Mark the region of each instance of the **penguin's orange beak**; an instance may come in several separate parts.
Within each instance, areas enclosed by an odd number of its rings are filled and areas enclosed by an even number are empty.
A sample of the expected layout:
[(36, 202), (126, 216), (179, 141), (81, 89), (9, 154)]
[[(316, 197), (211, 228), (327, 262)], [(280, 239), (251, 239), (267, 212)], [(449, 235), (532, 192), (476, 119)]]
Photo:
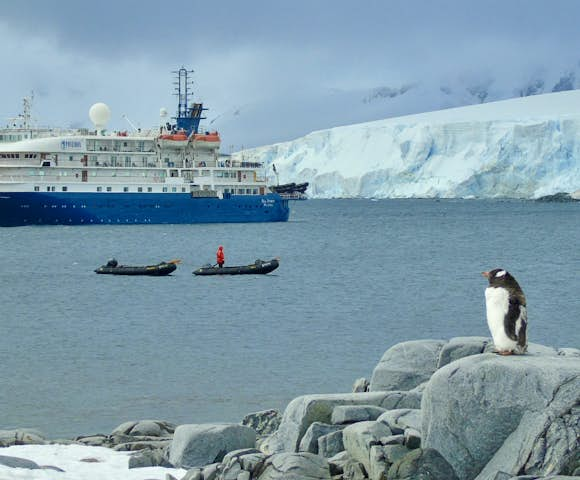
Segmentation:
[(481, 273), (485, 278), (489, 278), (490, 273), (486, 271), (485, 271)]

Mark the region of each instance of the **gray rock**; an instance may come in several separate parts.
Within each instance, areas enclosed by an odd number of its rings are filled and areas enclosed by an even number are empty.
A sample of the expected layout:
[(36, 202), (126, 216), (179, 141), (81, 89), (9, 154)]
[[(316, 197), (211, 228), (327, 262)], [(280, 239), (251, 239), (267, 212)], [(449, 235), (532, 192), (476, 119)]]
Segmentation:
[(318, 438), (318, 454), (326, 458), (330, 458), (335, 456), (344, 450), (343, 438), (343, 434), (342, 429), (334, 432), (324, 435)]
[(203, 480), (202, 469), (202, 468), (197, 467), (188, 470), (185, 475), (181, 480)]
[(427, 449), (417, 449), (408, 454), (393, 464), (389, 469), (387, 476), (388, 480), (457, 480), (457, 477), (451, 465), (445, 459), (445, 458), (434, 449), (429, 448)]
[(123, 423), (114, 429), (111, 433), (112, 436), (119, 435), (139, 436), (158, 437), (167, 437), (172, 435), (175, 430), (175, 425), (168, 422), (157, 420), (142, 420), (140, 421), (132, 421)]
[(219, 475), (221, 471), (222, 465), (221, 463), (212, 463), (214, 464), (206, 465), (202, 470), (202, 476), (203, 480), (217, 480)]
[(253, 473), (256, 469), (260, 468), (266, 457), (263, 453), (256, 449), (243, 449), (230, 452), (225, 456), (222, 462), (223, 469), (220, 475), (220, 480), (237, 480), (241, 474), (242, 475)]
[(17, 445), (41, 445), (47, 443), (42, 433), (33, 429), (17, 429), (15, 430), (0, 430), (0, 447), (7, 447)]
[(37, 469), (41, 469), (41, 467), (36, 463), (30, 460), (18, 457), (0, 455), (0, 465), (6, 466), (10, 468)]
[(350, 480), (368, 480), (368, 475), (367, 471), (364, 466), (364, 465), (351, 458), (350, 457), (344, 465), (343, 469), (344, 473), (343, 478)]
[(548, 423), (561, 416), (580, 400), (580, 358), (564, 356), (558, 356), (553, 349), (543, 347), (529, 349), (543, 353), (503, 357), (491, 353), (467, 357), (456, 361), (444, 367), (434, 374), (424, 393), (422, 405), (423, 420), (422, 424), (423, 446), (436, 448), (453, 467), (459, 479), (464, 480), (473, 479), (481, 472), (478, 480), (488, 479), (490, 475), (498, 471), (517, 474), (531, 454), (535, 441), (540, 438)]
[(226, 453), (239, 449), (255, 447), (256, 437), (255, 431), (249, 427), (236, 424), (194, 424), (190, 425), (181, 425), (177, 427), (169, 451), (169, 462), (177, 467), (189, 468), (206, 465), (221, 461)]
[(260, 447), (262, 451), (269, 454), (283, 452), (294, 452), (298, 449), (301, 439), (311, 424), (316, 421), (328, 424), (330, 423), (333, 409), (340, 405), (374, 405), (384, 408), (400, 408), (404, 405), (413, 405), (412, 409), (420, 407), (421, 395), (413, 392), (368, 392), (366, 393), (325, 394), (301, 396), (291, 401), (284, 412), (280, 426), (276, 432), (268, 438)]
[(487, 344), (491, 343), (491, 339), (484, 337), (457, 337), (449, 340), (447, 344), (442, 347), (437, 364), (437, 369), (441, 368), (446, 365), (454, 361), (464, 357), (483, 353), (484, 350)]
[(350, 459), (348, 452), (342, 451), (328, 459), (330, 471), (331, 476), (334, 477), (336, 475), (341, 475), (344, 473), (344, 469), (346, 464)]
[(392, 433), (388, 426), (383, 423), (375, 421), (369, 421), (367, 422), (360, 422), (347, 426), (343, 431), (343, 441), (345, 449), (353, 459), (364, 465), (366, 471), (370, 473), (370, 450), (373, 445), (380, 445), (380, 437), (389, 437)]
[(507, 439), (491, 460), (477, 476), (478, 480), (490, 480), (498, 469), (514, 475), (520, 473), (537, 477), (558, 473), (573, 475), (578, 473), (574, 472), (580, 459), (580, 413), (564, 413), (560, 415), (561, 411), (549, 409), (541, 414), (534, 412), (525, 412), (517, 428)]
[(298, 453), (285, 453), (275, 454), (267, 458), (262, 469), (257, 477), (258, 480), (330, 480), (330, 472), (327, 460), (317, 455), (306, 452)]
[(387, 411), (380, 416), (377, 420), (388, 425), (394, 433), (403, 433), (408, 428), (412, 428), (418, 431), (421, 431), (422, 421), (422, 417), (421, 410), (417, 409), (396, 409)]
[(381, 445), (404, 445), (405, 441), (405, 437), (404, 434), (396, 434), (385, 437), (381, 437), (380, 440)]
[(320, 437), (341, 429), (343, 427), (339, 425), (330, 425), (319, 422), (313, 422), (310, 426), (301, 440), (298, 451), (303, 452), (308, 452), (316, 454), (318, 453), (318, 441)]
[(390, 464), (394, 464), (395, 463), (407, 455), (411, 451), (407, 447), (400, 445), (387, 445), (382, 447), (386, 461)]
[(385, 456), (384, 447), (380, 445), (374, 445), (370, 448), (369, 455), (369, 467), (368, 476), (370, 480), (383, 480), (387, 471), (388, 471), (389, 464)]
[(512, 479), (512, 475), (504, 472), (496, 472), (492, 480), (508, 480)]
[(338, 406), (333, 409), (331, 417), (331, 423), (335, 425), (348, 424), (363, 421), (370, 421), (375, 420), (386, 411), (384, 408), (372, 405), (346, 405), (344, 406)]
[(145, 449), (134, 454), (129, 457), (129, 469), (155, 466), (170, 467), (172, 466), (166, 459), (165, 451), (162, 449)]
[(355, 380), (353, 387), (353, 393), (356, 393), (367, 392), (369, 388), (369, 382), (365, 377)]
[(163, 439), (155, 437), (146, 437), (149, 438), (158, 438), (155, 440), (138, 440), (133, 442), (121, 443), (112, 447), (116, 451), (134, 451), (163, 449), (169, 447), (172, 441), (172, 438), (167, 438)]
[(404, 434), (404, 443), (407, 448), (412, 449), (420, 448), (421, 446), (422, 438), (420, 432), (412, 428), (406, 428)]
[(562, 348), (557, 351), (559, 356), (567, 356), (580, 357), (580, 349), (572, 348)]
[(279, 427), (282, 417), (279, 411), (274, 409), (273, 409), (247, 414), (242, 420), (241, 424), (252, 428), (260, 436), (269, 435), (275, 432)]
[(83, 436), (75, 437), (74, 441), (81, 444), (89, 446), (110, 447), (115, 446), (110, 436), (101, 434), (97, 434), (99, 435)]
[(388, 349), (384, 354), (379, 363), (374, 369), (371, 380), (369, 391), (408, 391), (428, 380), (436, 370), (440, 351), (447, 342), (439, 340), (420, 340), (400, 343)]

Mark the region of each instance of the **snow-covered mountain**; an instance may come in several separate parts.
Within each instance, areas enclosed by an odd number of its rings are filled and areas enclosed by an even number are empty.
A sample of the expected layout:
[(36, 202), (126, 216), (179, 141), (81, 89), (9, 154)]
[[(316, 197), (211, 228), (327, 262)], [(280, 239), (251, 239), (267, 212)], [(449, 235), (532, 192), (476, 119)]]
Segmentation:
[(562, 191), (577, 191), (580, 187), (580, 89), (487, 103), (316, 131), (293, 141), (242, 151), (234, 155), (248, 161), (262, 161), (276, 166), (280, 183), (310, 181), (308, 193), (314, 198), (348, 197), (486, 197), (533, 198)]

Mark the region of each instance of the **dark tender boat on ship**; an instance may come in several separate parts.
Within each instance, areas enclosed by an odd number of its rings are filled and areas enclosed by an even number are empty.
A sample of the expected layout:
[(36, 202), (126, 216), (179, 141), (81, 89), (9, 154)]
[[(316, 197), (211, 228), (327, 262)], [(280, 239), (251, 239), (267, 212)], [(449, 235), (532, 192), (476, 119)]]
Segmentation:
[(275, 258), (268, 261), (257, 260), (252, 264), (241, 266), (231, 266), (219, 268), (218, 266), (207, 265), (199, 268), (192, 273), (195, 275), (201, 276), (220, 275), (236, 275), (259, 274), (267, 274), (273, 271), (279, 267), (279, 259)]
[(119, 265), (116, 259), (111, 259), (104, 265), (96, 269), (95, 272), (99, 274), (126, 275), (130, 275), (134, 276), (138, 275), (151, 276), (166, 276), (176, 270), (179, 260), (172, 260), (168, 262), (161, 262), (155, 265), (139, 266), (135, 266)]

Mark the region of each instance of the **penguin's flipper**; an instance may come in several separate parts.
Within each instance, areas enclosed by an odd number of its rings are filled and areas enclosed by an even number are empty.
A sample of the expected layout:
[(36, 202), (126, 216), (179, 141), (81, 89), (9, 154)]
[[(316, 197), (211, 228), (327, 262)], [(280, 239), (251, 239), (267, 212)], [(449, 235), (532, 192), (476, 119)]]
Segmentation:
[(519, 318), (516, 322), (516, 328), (517, 344), (521, 353), (527, 351), (527, 310), (525, 306), (520, 306), (521, 313)]
[(521, 324), (520, 320), (523, 312), (525, 317), (526, 310), (517, 297), (510, 297), (508, 311), (504, 318), (504, 328), (507, 335), (511, 340), (518, 341), (518, 330), (522, 327), (518, 328)]

